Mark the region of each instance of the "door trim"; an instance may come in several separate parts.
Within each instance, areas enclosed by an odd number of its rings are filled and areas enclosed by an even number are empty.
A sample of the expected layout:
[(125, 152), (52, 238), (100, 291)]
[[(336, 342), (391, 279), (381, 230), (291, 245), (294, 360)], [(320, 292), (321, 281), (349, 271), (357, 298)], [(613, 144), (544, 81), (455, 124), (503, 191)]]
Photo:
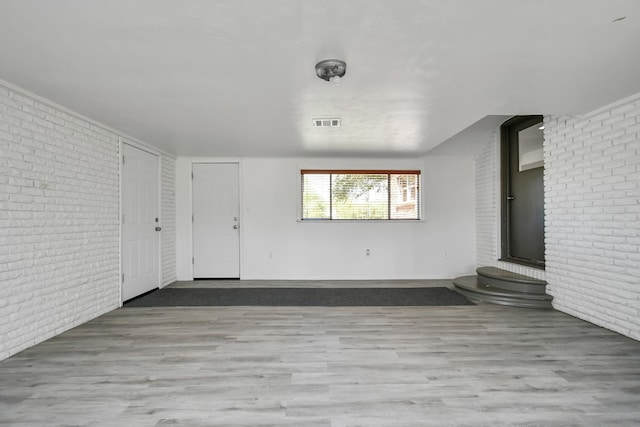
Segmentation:
[(525, 116), (515, 116), (504, 122), (500, 128), (500, 205), (501, 255), (498, 261), (501, 261), (518, 264), (545, 270), (545, 261), (539, 262), (511, 256), (509, 223), (510, 213), (510, 205), (507, 201), (507, 198), (511, 193), (509, 174), (510, 131), (515, 128), (518, 129), (523, 129), (543, 122), (543, 115), (529, 115)]
[[(123, 224), (122, 220), (123, 210), (123, 167), (124, 145), (128, 145), (132, 147), (156, 156), (158, 164), (157, 171), (157, 212), (161, 228), (163, 224), (162, 207), (162, 153), (142, 144), (137, 143), (128, 139), (118, 137), (119, 141), (119, 203), (118, 212), (119, 216), (118, 220), (119, 234), (119, 274), (118, 279), (120, 283), (119, 290), (119, 307), (123, 307), (123, 287), (124, 283), (122, 279), (123, 272), (123, 250), (122, 246), (123, 242)], [(158, 236), (158, 275), (157, 280), (158, 288), (162, 288), (162, 278), (163, 266), (162, 259), (163, 237), (161, 231)]]

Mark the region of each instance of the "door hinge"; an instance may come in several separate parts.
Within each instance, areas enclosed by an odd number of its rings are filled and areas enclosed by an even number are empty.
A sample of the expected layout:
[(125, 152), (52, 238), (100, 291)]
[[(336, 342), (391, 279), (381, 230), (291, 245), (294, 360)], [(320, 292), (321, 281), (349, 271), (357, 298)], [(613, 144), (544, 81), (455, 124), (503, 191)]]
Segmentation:
[(123, 284), (125, 280), (124, 281), (125, 277), (124, 273), (122, 273), (122, 277), (121, 278)]
[(191, 177), (193, 181), (194, 178), (194, 174), (195, 173), (191, 172)]
[(194, 216), (192, 213), (192, 222), (194, 222)]
[(192, 264), (194, 264), (194, 257), (192, 257)]
[(125, 157), (123, 154), (122, 159), (122, 163), (124, 166), (125, 162)]

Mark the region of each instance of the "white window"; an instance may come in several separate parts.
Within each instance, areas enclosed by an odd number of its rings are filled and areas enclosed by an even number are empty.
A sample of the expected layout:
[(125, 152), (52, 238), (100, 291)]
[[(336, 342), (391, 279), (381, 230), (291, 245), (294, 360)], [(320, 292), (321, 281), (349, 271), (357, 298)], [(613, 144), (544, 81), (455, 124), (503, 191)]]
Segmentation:
[(420, 171), (410, 170), (301, 170), (302, 206), (301, 220), (419, 220), (421, 215), (420, 194)]

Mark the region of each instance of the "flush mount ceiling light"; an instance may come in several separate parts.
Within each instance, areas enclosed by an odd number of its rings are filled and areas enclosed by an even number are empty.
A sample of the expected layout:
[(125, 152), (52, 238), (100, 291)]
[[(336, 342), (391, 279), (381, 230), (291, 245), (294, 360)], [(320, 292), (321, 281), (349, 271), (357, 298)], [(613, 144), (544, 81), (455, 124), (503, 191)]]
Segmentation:
[(327, 59), (321, 61), (317, 63), (315, 67), (317, 76), (322, 79), (328, 81), (335, 83), (338, 83), (345, 74), (346, 70), (346, 64), (344, 61), (335, 59)]

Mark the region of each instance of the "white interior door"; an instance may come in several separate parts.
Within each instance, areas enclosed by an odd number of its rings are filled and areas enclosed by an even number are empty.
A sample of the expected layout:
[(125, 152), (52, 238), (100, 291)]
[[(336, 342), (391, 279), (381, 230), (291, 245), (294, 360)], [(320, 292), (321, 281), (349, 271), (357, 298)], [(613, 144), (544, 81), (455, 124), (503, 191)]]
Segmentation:
[(219, 163), (215, 164), (193, 164), (193, 278), (239, 278), (239, 179), (238, 174), (239, 166), (235, 163)]
[(158, 157), (154, 155), (123, 143), (122, 192), (122, 267), (123, 275), (122, 294), (123, 302), (153, 289), (159, 287), (159, 234), (155, 227), (159, 227), (158, 179)]

